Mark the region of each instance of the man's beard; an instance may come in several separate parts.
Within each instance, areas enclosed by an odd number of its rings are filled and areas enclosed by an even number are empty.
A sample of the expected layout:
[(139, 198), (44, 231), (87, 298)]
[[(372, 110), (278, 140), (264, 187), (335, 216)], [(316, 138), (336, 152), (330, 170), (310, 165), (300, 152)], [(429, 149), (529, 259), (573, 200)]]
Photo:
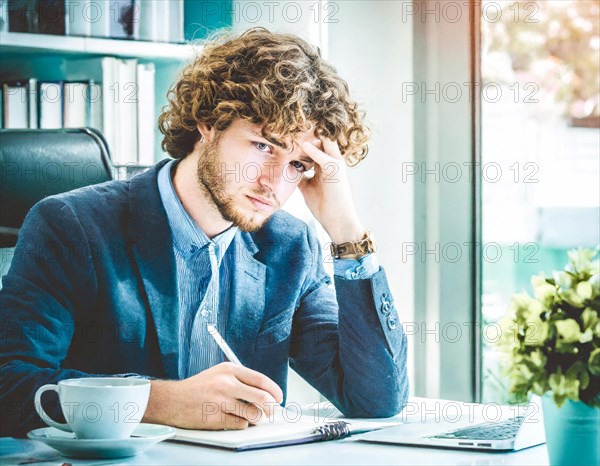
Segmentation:
[[(232, 197), (227, 192), (227, 187), (225, 167), (220, 157), (219, 140), (218, 138), (204, 146), (199, 158), (197, 169), (197, 179), (203, 191), (208, 194), (224, 220), (228, 221), (242, 230), (248, 232), (254, 232), (259, 230), (268, 219), (270, 215), (264, 218), (257, 212), (257, 216), (251, 216), (238, 209)], [(273, 194), (270, 190), (253, 190), (249, 193), (266, 198), (272, 201), (275, 205), (273, 213), (279, 208), (279, 203)], [(233, 176), (241, 176), (241, 173), (237, 173)]]

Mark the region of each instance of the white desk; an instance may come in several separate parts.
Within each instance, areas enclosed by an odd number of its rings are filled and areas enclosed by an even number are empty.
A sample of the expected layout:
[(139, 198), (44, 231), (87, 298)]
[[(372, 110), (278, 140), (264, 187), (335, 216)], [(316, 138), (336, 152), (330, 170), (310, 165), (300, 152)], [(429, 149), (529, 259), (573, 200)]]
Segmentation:
[[(59, 465), (66, 462), (76, 465), (94, 464), (99, 465), (125, 464), (138, 465), (192, 465), (196, 464), (211, 465), (336, 465), (397, 465), (401, 464), (424, 465), (549, 465), (546, 446), (542, 445), (516, 452), (504, 453), (477, 452), (442, 449), (409, 447), (368, 443), (349, 438), (342, 440), (243, 452), (234, 452), (215, 448), (166, 442), (160, 443), (137, 457), (114, 460), (79, 460), (60, 457), (54, 450), (40, 443), (27, 440), (20, 441), (21, 452), (9, 459), (0, 457), (0, 464), (15, 464), (29, 457), (48, 460), (29, 464), (37, 465)], [(435, 403), (443, 407), (446, 402), (439, 400), (427, 400), (420, 398), (410, 398), (414, 405), (427, 406), (429, 414)], [(35, 453), (31, 451), (35, 446)]]
[[(241, 452), (232, 452), (218, 449), (163, 442), (155, 446), (138, 456), (116, 460), (86, 460), (66, 459), (54, 454), (54, 450), (41, 444), (38, 452), (46, 452), (43, 456), (36, 454), (35, 458), (44, 458), (50, 461), (30, 463), (36, 465), (59, 465), (66, 462), (76, 465), (94, 464), (99, 465), (125, 464), (138, 465), (325, 465), (496, 465), (549, 465), (546, 446), (542, 445), (517, 452), (505, 453), (470, 452), (451, 450), (406, 447), (360, 442), (347, 439), (343, 440), (270, 449)], [(8, 461), (0, 458), (1, 465), (18, 464), (18, 461)], [(18, 458), (23, 459), (33, 456), (25, 453)]]

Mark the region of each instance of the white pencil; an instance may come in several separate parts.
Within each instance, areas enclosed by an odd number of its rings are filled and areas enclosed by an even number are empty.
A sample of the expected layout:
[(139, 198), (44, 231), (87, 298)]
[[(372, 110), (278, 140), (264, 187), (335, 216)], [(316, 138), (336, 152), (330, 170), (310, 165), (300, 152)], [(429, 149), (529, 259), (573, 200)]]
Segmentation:
[(214, 339), (229, 361), (237, 365), (242, 366), (243, 365), (223, 338), (216, 329), (214, 325), (207, 324), (207, 328), (209, 333)]

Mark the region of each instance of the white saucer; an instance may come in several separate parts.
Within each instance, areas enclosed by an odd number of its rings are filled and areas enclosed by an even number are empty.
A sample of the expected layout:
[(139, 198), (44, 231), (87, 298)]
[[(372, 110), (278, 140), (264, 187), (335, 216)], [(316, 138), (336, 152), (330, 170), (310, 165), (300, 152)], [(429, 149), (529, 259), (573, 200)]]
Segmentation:
[(119, 440), (111, 439), (77, 439), (74, 434), (65, 432), (52, 427), (42, 428), (30, 431), (27, 435), (30, 439), (40, 441), (60, 452), (64, 456), (78, 458), (117, 458), (135, 456), (154, 444), (174, 436), (176, 431), (171, 427), (161, 425), (141, 423), (136, 429), (131, 437)]

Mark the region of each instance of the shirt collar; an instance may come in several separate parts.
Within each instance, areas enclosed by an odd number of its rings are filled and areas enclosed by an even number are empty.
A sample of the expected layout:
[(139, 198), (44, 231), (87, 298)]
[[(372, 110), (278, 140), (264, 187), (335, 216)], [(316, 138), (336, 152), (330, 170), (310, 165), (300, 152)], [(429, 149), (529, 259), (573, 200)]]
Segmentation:
[(177, 160), (172, 160), (165, 164), (160, 170), (158, 174), (158, 186), (160, 195), (172, 233), (174, 246), (186, 260), (200, 250), (211, 243), (218, 246), (218, 253), (219, 263), (238, 230), (234, 225), (222, 233), (214, 237), (211, 241), (193, 219), (189, 215), (181, 203), (176, 193), (173, 185), (171, 176), (172, 170), (177, 164)]

